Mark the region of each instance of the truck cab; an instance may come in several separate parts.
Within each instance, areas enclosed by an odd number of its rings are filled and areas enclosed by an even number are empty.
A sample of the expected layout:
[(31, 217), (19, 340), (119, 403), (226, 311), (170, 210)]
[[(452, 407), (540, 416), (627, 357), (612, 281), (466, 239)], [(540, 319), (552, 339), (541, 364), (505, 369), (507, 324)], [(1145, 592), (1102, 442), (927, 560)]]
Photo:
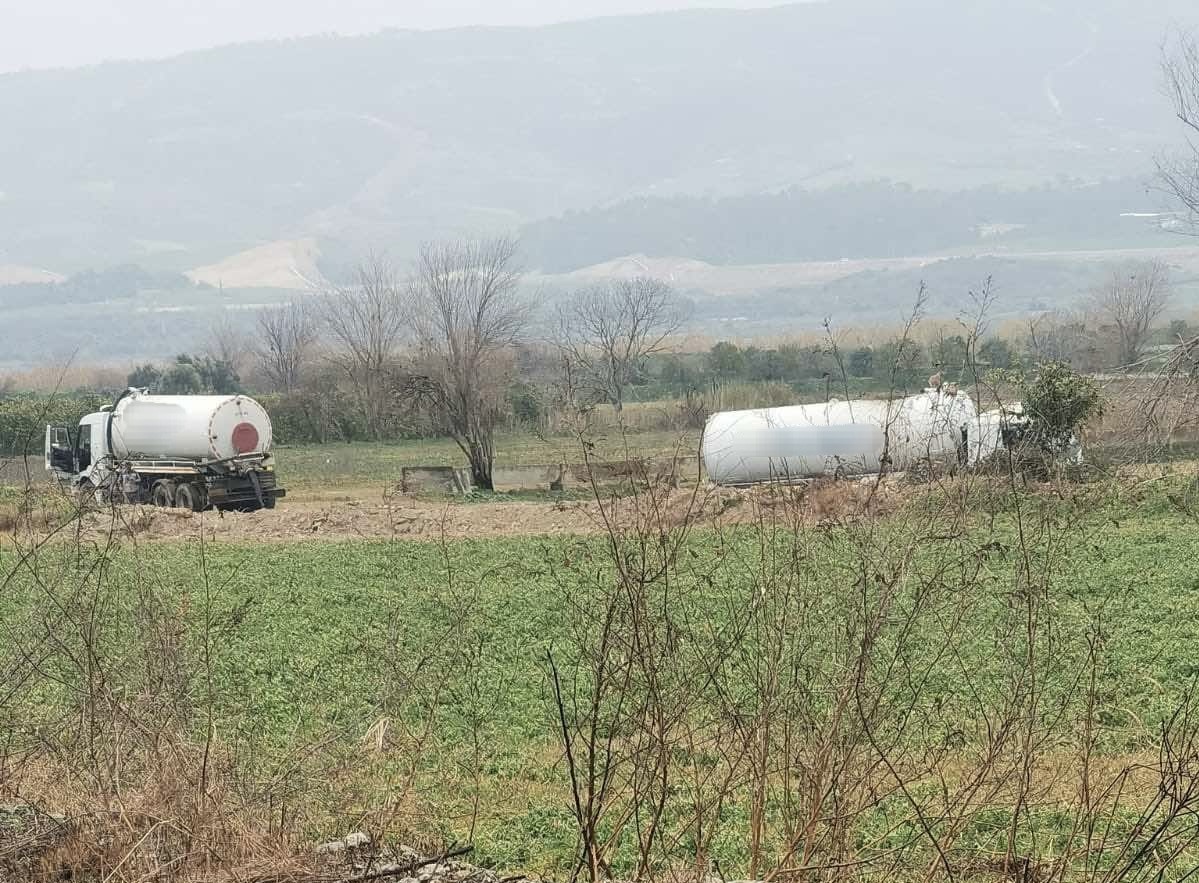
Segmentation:
[(84, 416), (77, 427), (47, 425), (45, 440), (45, 468), (62, 482), (77, 486), (87, 483), (97, 488), (111, 472), (108, 455), (105, 431), (107, 413), (98, 412)]

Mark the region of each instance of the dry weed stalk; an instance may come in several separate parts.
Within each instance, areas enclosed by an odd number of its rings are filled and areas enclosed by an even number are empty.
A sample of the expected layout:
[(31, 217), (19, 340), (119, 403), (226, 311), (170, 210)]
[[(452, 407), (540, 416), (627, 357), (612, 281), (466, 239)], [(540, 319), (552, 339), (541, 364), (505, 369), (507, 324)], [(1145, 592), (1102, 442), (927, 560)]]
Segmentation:
[[(1190, 693), (1154, 736), (1157, 758), (1106, 756), (1110, 627), (1102, 606), (1080, 624), (1061, 613), (1072, 554), (1098, 539), (1097, 505), (1110, 488), (1057, 480), (1029, 488), (1012, 462), (992, 476), (930, 474), (913, 483), (889, 474), (855, 483), (773, 484), (749, 493), (726, 493), (679, 475), (681, 446), (664, 475), (633, 459), (616, 487), (601, 484), (584, 414), (578, 424), (601, 536), (546, 547), (563, 630), (544, 650), (547, 702), (540, 737), (561, 747), (557, 785), (577, 827), (576, 877), (702, 880), (734, 870), (770, 881), (933, 880), (1109, 881), (1182, 877), (1194, 866), (1199, 845), (1199, 707)], [(180, 591), (137, 564), (137, 533), (122, 506), (85, 512), (29, 488), (12, 529), (0, 591), (28, 593), (16, 614), (0, 621), (0, 801), (33, 802), (33, 828), (0, 846), (0, 867), (38, 881), (69, 871), (78, 880), (326, 882), (346, 877), (316, 867), (310, 849), (315, 832), (359, 827), (380, 840), (431, 837), (436, 801), (453, 788), (463, 833), (481, 829), (497, 812), (487, 805), (489, 747), (502, 690), (489, 663), (497, 637), (487, 606), (494, 570), (463, 574), (443, 532), (440, 571), (415, 608), (382, 607), (377, 636), (358, 646), (376, 699), (370, 728), (293, 738), (281, 749), (219, 719), (215, 664), (243, 612), (220, 606), (224, 585), (210, 569), (202, 530), (188, 560), (197, 589)], [(413, 615), (435, 627), (417, 644)]]
[[(1082, 626), (1061, 614), (1072, 551), (1096, 540), (1101, 524), (1088, 517), (1109, 489), (1056, 480), (1029, 489), (1014, 453), (997, 475), (936, 475), (903, 491), (885, 519), (876, 512), (900, 485), (886, 476), (853, 485), (777, 485), (732, 498), (753, 513), (727, 522), (702, 490), (690, 495), (685, 513), (666, 484), (633, 483), (628, 499), (612, 502), (595, 488), (602, 512), (631, 507), (634, 518), (604, 517), (604, 549), (580, 542), (557, 573), (571, 635), (546, 651), (547, 672), (579, 836), (575, 873), (595, 882), (624, 870), (636, 879), (708, 879), (728, 850), (729, 815), (738, 814), (746, 872), (764, 880), (1003, 879), (1030, 881), (1165, 879), (1195, 867), (1197, 774), (1193, 695), (1188, 694), (1159, 734), (1159, 762), (1111, 764), (1100, 759), (1107, 669), (1103, 609)], [(969, 339), (981, 336), (981, 309)]]

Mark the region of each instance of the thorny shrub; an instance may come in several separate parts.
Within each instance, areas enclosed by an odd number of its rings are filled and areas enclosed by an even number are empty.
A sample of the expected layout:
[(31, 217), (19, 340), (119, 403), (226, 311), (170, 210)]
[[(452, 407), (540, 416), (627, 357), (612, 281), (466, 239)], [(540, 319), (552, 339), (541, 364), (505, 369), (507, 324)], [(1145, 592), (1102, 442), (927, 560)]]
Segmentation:
[[(1112, 720), (1128, 718), (1106, 690), (1114, 664), (1106, 649), (1112, 626), (1101, 603), (1083, 621), (1063, 616), (1070, 556), (1094, 542), (1115, 484), (1025, 485), (1011, 475), (939, 477), (901, 489), (893, 478), (814, 487), (780, 485), (727, 497), (678, 475), (633, 475), (618, 493), (594, 486), (597, 536), (554, 547), (545, 558), (559, 595), (560, 627), (541, 648), (546, 707), (528, 710), (543, 743), (557, 745), (552, 795), (575, 820), (577, 842), (563, 867), (587, 878), (698, 879), (733, 873), (768, 880), (1138, 880), (1182, 878), (1199, 861), (1199, 709), (1191, 692), (1163, 720), (1145, 720), (1135, 749), (1111, 745)], [(382, 605), (378, 635), (364, 635), (360, 653), (381, 676), (376, 718), (365, 737), (335, 731), (268, 746), (261, 734), (217, 725), (213, 657), (239, 628), (240, 614), (213, 603), (223, 586), (209, 574), (204, 542), (192, 546), (193, 591), (114, 566), (119, 554), (133, 554), (121, 506), (40, 523), (31, 504), (5, 540), (0, 586), (0, 803), (33, 807), (34, 818), (64, 819), (0, 843), (0, 867), (22, 879), (141, 880), (312, 880), (311, 843), (351, 829), (443, 847), (431, 770), (450, 739), (467, 747), (436, 772), (468, 808), (453, 829), (469, 837), (485, 815), (491, 725), (501, 693), (490, 657), (499, 638), (482, 590), (496, 573), (459, 575), (444, 541), (442, 565), (415, 614), (438, 624), (437, 639), (414, 646), (408, 620)]]

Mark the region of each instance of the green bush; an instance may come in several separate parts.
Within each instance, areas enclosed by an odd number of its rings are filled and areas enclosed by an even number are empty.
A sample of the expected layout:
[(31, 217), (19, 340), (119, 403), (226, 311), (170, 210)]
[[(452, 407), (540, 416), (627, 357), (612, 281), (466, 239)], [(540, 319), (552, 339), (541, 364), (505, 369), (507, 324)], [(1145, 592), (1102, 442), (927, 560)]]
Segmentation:
[(15, 456), (26, 454), (40, 454), (43, 448), (46, 424), (59, 424), (76, 425), (82, 416), (97, 411), (101, 406), (111, 403), (110, 397), (94, 394), (60, 396), (39, 396), (27, 395), (0, 398), (0, 455)]
[(1052, 453), (1060, 453), (1068, 448), (1072, 439), (1087, 422), (1102, 415), (1104, 410), (1101, 390), (1094, 379), (1073, 369), (1063, 362), (1052, 361), (1039, 364), (1029, 371), (1016, 370), (997, 373), (999, 378), (1014, 385), (1019, 392), (1022, 405), (1029, 422), (1030, 440), (1046, 451)]

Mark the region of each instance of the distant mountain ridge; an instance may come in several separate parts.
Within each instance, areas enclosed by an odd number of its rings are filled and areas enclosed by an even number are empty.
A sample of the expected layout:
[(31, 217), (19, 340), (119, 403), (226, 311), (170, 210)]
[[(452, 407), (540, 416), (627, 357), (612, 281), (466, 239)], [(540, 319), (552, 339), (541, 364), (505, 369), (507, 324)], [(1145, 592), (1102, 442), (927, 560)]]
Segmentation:
[(765, 10), (688, 12), (589, 21), (534, 29), (469, 29), (239, 45), (157, 61), (0, 76), (0, 263), (44, 267), (61, 273), (128, 262), (171, 271), (213, 265), (238, 252), (273, 241), (314, 239), (332, 256), (375, 246), (404, 257), (423, 239), (466, 232), (516, 229), (544, 218), (650, 196), (728, 196), (883, 179), (947, 188), (1035, 185), (1062, 175), (1085, 180), (1141, 175), (1174, 134), (1168, 107), (1158, 91), (1157, 50), (1169, 24), (1199, 24), (1199, 7), (1190, 0), (969, 0), (831, 0)]
[(903, 257), (949, 252), (1058, 250), (1072, 248), (1151, 246), (1170, 247), (1180, 221), (1171, 212), (1156, 212), (1169, 200), (1134, 178), (1096, 182), (1064, 181), (1032, 189), (982, 188), (961, 191), (921, 190), (885, 181), (848, 184), (817, 190), (796, 189), (713, 199), (686, 196), (642, 198), (532, 223), (524, 229), (523, 246), (533, 265), (552, 272), (569, 271), (640, 251), (653, 255), (680, 255), (724, 265)]

